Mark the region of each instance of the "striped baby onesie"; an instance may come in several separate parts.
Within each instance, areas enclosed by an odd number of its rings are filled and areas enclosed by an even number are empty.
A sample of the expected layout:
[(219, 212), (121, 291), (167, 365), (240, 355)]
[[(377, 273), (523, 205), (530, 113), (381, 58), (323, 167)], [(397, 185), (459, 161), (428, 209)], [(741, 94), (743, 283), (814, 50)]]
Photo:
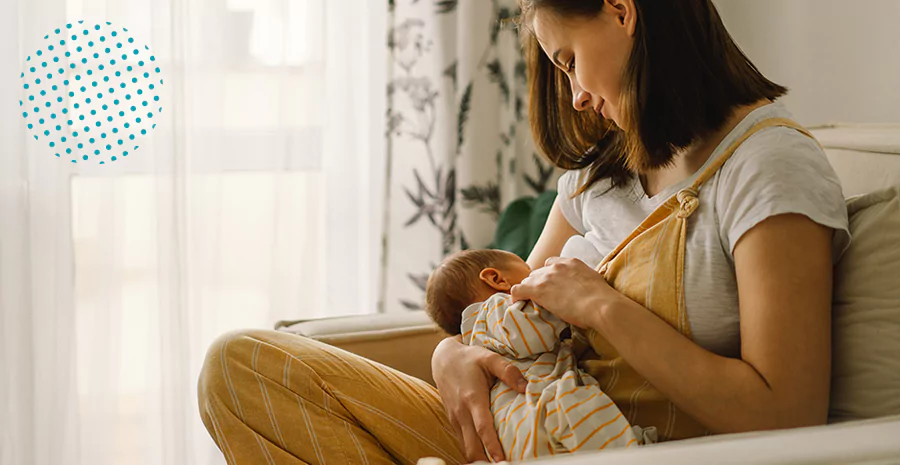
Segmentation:
[(529, 301), (513, 302), (510, 295), (499, 292), (486, 301), (472, 304), (463, 311), (461, 329), (464, 344), (484, 347), (504, 356), (523, 373), (528, 382), (526, 394), (520, 394), (498, 380), (491, 390), (491, 407), (497, 431), (508, 460), (520, 460), (570, 452), (590, 452), (613, 447), (630, 447), (643, 442), (643, 436), (652, 436), (630, 425), (619, 409), (602, 391), (594, 378), (577, 369), (571, 339), (560, 340), (560, 334), (569, 327), (564, 321)]

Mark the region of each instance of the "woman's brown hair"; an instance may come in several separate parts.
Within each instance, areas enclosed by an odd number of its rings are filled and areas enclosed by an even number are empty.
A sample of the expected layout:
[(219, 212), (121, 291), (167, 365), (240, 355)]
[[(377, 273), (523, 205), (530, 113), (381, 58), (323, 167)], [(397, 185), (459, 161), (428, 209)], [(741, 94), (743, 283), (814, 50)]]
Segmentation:
[[(572, 106), (572, 95), (567, 76), (546, 57), (532, 31), (521, 34), (528, 67), (531, 129), (537, 146), (557, 167), (570, 170), (589, 167), (587, 180), (575, 194), (580, 194), (600, 180), (610, 179), (612, 188), (623, 185), (632, 174), (663, 167), (670, 163), (678, 150), (719, 129), (737, 107), (751, 104), (763, 99), (774, 100), (786, 93), (787, 89), (765, 78), (732, 40), (711, 0), (633, 0), (637, 19), (632, 52), (624, 71), (620, 110), (621, 128), (589, 111), (577, 112)], [(608, 6), (606, 0), (518, 0), (522, 11), (519, 21), (528, 30), (533, 11), (543, 8), (563, 18), (593, 18)]]

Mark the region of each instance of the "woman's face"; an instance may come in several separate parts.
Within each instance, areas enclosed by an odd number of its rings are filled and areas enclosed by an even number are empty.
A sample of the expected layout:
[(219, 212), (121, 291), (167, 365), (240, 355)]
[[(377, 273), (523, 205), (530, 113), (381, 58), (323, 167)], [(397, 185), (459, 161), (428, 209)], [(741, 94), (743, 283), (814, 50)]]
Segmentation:
[(563, 17), (546, 8), (535, 10), (532, 22), (533, 31), (543, 50), (552, 63), (563, 71), (569, 78), (572, 91), (574, 108), (578, 111), (594, 111), (606, 118), (612, 120), (620, 127), (619, 99), (624, 71), (631, 53), (636, 17), (633, 0), (601, 0), (605, 3), (602, 11), (594, 17)]

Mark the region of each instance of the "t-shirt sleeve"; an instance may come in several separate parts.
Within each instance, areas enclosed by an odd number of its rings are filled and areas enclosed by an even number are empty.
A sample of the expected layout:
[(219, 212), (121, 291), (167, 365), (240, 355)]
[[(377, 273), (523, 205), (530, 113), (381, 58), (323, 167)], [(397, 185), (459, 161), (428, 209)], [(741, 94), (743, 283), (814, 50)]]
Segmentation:
[(568, 170), (558, 179), (558, 193), (556, 202), (564, 216), (571, 226), (581, 234), (584, 235), (587, 231), (583, 219), (583, 202), (581, 194), (573, 199), (572, 196), (581, 186), (581, 178), (582, 170)]
[(782, 214), (801, 214), (822, 225), (833, 229), (833, 261), (837, 261), (846, 249), (850, 241), (847, 212), (839, 180), (822, 150), (814, 140), (793, 129), (785, 128), (774, 128), (758, 134), (747, 140), (721, 169), (717, 191), (716, 208), (720, 236), (727, 253), (732, 260), (735, 245), (746, 232), (767, 218)]

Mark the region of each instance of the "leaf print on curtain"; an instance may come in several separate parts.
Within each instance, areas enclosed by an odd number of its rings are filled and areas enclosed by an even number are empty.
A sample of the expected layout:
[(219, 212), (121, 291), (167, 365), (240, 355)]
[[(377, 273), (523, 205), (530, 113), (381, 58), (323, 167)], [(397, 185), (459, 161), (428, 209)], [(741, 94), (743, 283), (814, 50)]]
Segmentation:
[(536, 153), (528, 126), (526, 68), (512, 19), (518, 12), (515, 0), (390, 0), (387, 44), (389, 51), (387, 100), (387, 182), (383, 266), (384, 285), (379, 311), (421, 310), (428, 274), (446, 255), (462, 249), (487, 247), (491, 242), (502, 209), (515, 199), (554, 189), (559, 172)]

